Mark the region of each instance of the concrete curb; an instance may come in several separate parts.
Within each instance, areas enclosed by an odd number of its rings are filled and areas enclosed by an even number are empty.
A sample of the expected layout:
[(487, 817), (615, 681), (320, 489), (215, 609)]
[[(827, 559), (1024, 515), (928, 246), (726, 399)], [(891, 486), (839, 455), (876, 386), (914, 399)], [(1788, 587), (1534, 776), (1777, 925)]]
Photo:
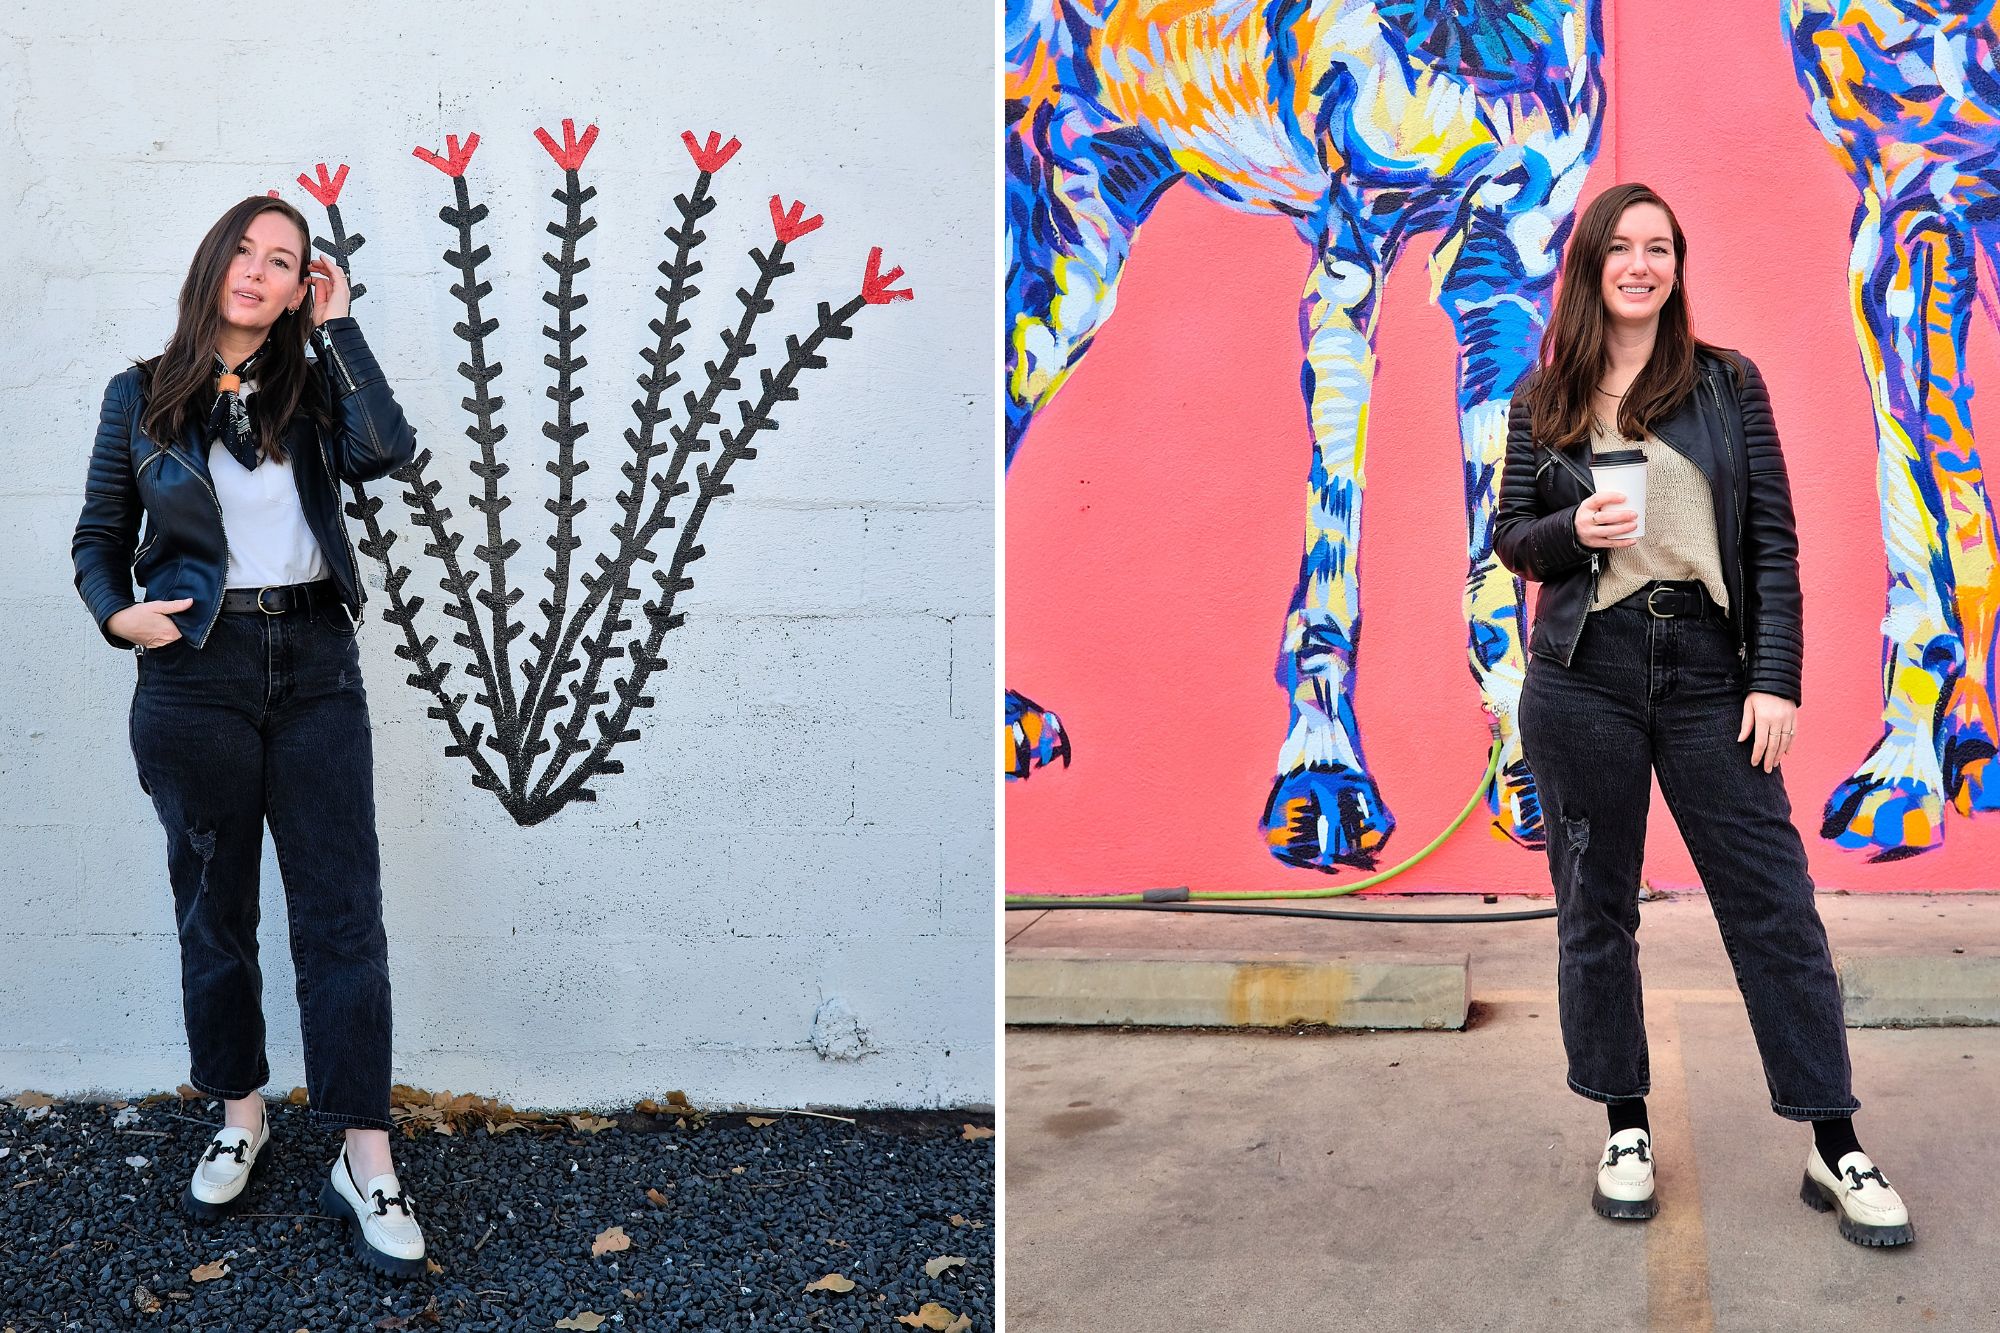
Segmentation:
[(1463, 1029), (1468, 1015), (1468, 954), (1373, 954), (1356, 957), (1290, 952), (1172, 949), (1095, 949), (1015, 946), (1006, 955), (1006, 1022), (1014, 1024), (1272, 1027), (1315, 1023), (1337, 1028), (1410, 1029)]
[(2000, 957), (1859, 950), (1835, 953), (1848, 1027), (2000, 1026)]

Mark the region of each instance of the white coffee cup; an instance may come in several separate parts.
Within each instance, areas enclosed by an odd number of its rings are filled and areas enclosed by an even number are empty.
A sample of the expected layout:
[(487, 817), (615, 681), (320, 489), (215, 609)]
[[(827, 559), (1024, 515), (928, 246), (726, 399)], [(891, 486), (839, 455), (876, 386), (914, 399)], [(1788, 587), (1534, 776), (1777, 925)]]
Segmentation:
[(1597, 492), (1618, 492), (1627, 497), (1623, 505), (1636, 511), (1638, 519), (1636, 528), (1628, 535), (1635, 539), (1644, 536), (1647, 492), (1647, 466), (1644, 451), (1640, 449), (1622, 449), (1598, 453), (1592, 457), (1591, 470)]

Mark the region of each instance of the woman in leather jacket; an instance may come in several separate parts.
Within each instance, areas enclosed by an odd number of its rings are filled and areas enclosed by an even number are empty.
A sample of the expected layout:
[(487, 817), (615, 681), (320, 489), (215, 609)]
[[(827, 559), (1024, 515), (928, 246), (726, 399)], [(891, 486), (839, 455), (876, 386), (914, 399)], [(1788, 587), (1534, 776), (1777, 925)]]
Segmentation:
[[(1642, 184), (1607, 189), (1582, 215), (1567, 249), (1555, 312), (1534, 371), (1514, 397), (1493, 547), (1505, 567), (1540, 584), (1518, 722), (1549, 830), (1547, 849), (1557, 905), (1559, 1007), (1571, 1090), (1607, 1105), (1610, 1135), (1593, 1190), (1593, 1208), (1608, 1218), (1644, 1220), (1657, 1213), (1646, 1097), (1649, 1076), (1635, 933), (1651, 783), (1655, 776), (1705, 885), (1753, 1027), (1775, 1113), (1814, 1125), (1800, 1197), (1819, 1211), (1838, 1211), (1842, 1236), (1866, 1246), (1900, 1245), (1914, 1238), (1905, 1205), (1857, 1143), (1841, 995), (1779, 766), (1792, 744), (1798, 710), (1803, 646), (1796, 533), (1786, 474), (1765, 382), (1749, 359), (1694, 339), (1685, 284), (1686, 239), (1664, 200)], [(1594, 479), (1617, 450), (1645, 477), (1643, 525), (1634, 497)]]
[(269, 822), (286, 893), (312, 1123), (344, 1134), (320, 1203), (352, 1227), (357, 1251), (373, 1266), (400, 1277), (423, 1271), (424, 1238), (390, 1158), (390, 1002), (374, 808), (370, 729), (355, 640), (365, 592), (341, 518), (339, 484), (382, 477), (411, 458), (415, 438), (352, 317), (345, 273), (312, 253), (306, 220), (280, 199), (254, 195), (225, 212), (202, 240), (181, 290), (177, 325), (163, 353), (114, 375), (106, 389), (72, 550), (78, 590), (104, 638), (138, 658), (129, 730), (138, 776), (166, 830), (193, 1087), (222, 1101), (224, 1117), (181, 1198), (185, 1212), (204, 1220), (235, 1210), (270, 1141), (261, 1089), (268, 1080), (256, 939), (263, 826)]

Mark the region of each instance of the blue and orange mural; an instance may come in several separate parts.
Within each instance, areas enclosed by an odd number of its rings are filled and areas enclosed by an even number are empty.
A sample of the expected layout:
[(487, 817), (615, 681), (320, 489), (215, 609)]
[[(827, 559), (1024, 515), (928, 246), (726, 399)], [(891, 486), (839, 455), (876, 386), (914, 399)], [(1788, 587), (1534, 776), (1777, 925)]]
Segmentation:
[(1881, 518), (1888, 565), (1888, 596), (1883, 622), (1883, 736), (1827, 801), (1823, 833), (1844, 847), (1888, 859), (1940, 846), (1947, 802), (1965, 815), (2000, 811), (1994, 700), (1994, 639), (2000, 591), (1993, 508), (1973, 438), (1966, 347), (1981, 255), (1987, 264), (1986, 314), (1999, 324), (1992, 287), (2000, 244), (2000, 70), (1995, 63), (1994, 3), (1954, 4), (1789, 0), (1784, 21), (1812, 117), (1860, 196), (1853, 220), (1848, 299), (1875, 412)]
[[(1596, 188), (1635, 178), (1665, 191), (1689, 226), (1691, 299), (1702, 336), (1747, 352), (1765, 368), (1804, 506), (1810, 736), (1787, 767), (1822, 879), (1901, 888), (1891, 872), (1856, 868), (1942, 848), (1946, 805), (1969, 817), (2000, 807), (1993, 699), (2000, 560), (1968, 415), (1975, 366), (1993, 352), (1967, 343), (1978, 268), (2000, 245), (2000, 113), (1992, 3), (1941, 6), (1871, 0), (1721, 0), (1708, 30), (1736, 33), (1725, 52), (1658, 7), (1538, 0), (1006, 0), (1006, 408), (1009, 640), (1003, 761), (1009, 784), (1010, 881), (1025, 892), (1163, 885), (1311, 887), (1286, 866), (1331, 873), (1379, 864), (1401, 815), (1421, 841), (1464, 800), (1492, 740), (1501, 746), (1487, 839), (1461, 841), (1401, 888), (1542, 888), (1542, 818), (1513, 724), (1531, 593), (1492, 560), (1489, 531), (1508, 402), (1536, 352), (1573, 216)], [(1287, 715), (1244, 666), (1275, 643)], [(1844, 399), (1832, 383), (1859, 338), (1863, 370)], [(1677, 845), (1657, 856), (1666, 882), (1695, 878)], [(1371, 666), (1361, 671), (1365, 565)], [(1299, 465), (1306, 473), (1303, 550), (1297, 541)], [(1880, 524), (1887, 552), (1852, 541)], [(1421, 292), (1391, 274), (1423, 266)]]
[[(1284, 625), (1277, 674), (1291, 713), (1260, 827), (1274, 856), (1300, 866), (1371, 865), (1396, 823), (1365, 758), (1354, 700), (1361, 629), (1359, 547), (1379, 293), (1410, 235), (1444, 232), (1431, 264), (1432, 292), (1458, 334), (1457, 406), (1469, 548), (1463, 605), (1472, 675), (1503, 744), (1502, 776), (1489, 799), (1498, 829), (1526, 847), (1541, 846), (1543, 826), (1513, 722), (1523, 671), (1523, 587), (1491, 555), (1491, 522), (1511, 392), (1532, 361), (1551, 302), (1560, 253), (1601, 129), (1600, 33), (1593, 5), (1537, 0), (1474, 6), (1398, 3), (1147, 3), (1141, 0), (1017, 0), (1008, 7), (1006, 396), (1009, 459), (1111, 313), (1123, 262), (1160, 195), (1179, 180), (1229, 207), (1288, 219), (1309, 250), (1298, 320), (1305, 353), (1301, 381), (1311, 427), (1304, 553)], [(1059, 717), (1009, 694), (1009, 771), (1020, 778), (1069, 748)]]

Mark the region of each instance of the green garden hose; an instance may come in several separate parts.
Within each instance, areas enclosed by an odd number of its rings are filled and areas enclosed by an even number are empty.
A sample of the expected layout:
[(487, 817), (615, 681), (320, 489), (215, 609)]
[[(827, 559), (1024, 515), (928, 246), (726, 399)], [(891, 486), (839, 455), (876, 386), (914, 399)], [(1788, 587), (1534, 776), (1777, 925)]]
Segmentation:
[(1276, 907), (1200, 907), (1200, 903), (1321, 899), (1351, 895), (1385, 882), (1413, 868), (1443, 845), (1477, 809), (1498, 775), (1502, 746), (1496, 735), (1490, 748), (1488, 763), (1476, 789), (1455, 818), (1426, 845), (1395, 866), (1347, 884), (1319, 889), (1248, 891), (1191, 891), (1180, 888), (1107, 895), (1005, 895), (1006, 910), (1094, 909), (1118, 908), (1299, 916), (1368, 921), (1430, 921), (1438, 924), (1546, 919), (1555, 915), (1553, 908), (1507, 913), (1479, 914), (1363, 913)]

